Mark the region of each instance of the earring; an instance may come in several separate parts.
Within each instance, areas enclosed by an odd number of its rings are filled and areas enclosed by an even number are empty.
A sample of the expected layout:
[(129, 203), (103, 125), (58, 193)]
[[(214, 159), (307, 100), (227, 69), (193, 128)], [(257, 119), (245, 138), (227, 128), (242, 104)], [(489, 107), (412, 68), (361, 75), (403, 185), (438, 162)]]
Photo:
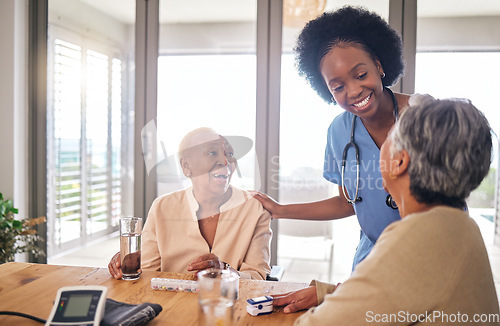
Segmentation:
[(385, 72), (382, 72), (380, 76), (381, 76), (382, 79), (385, 78), (386, 75)]
[(189, 178), (191, 175), (190, 171), (189, 173), (188, 171), (186, 174), (186, 178), (187, 176)]
[(396, 176), (391, 173), (389, 173), (389, 175), (390, 179), (394, 180), (398, 177)]
[(386, 205), (391, 208), (394, 209), (398, 209), (397, 203), (394, 200), (390, 194), (386, 197)]

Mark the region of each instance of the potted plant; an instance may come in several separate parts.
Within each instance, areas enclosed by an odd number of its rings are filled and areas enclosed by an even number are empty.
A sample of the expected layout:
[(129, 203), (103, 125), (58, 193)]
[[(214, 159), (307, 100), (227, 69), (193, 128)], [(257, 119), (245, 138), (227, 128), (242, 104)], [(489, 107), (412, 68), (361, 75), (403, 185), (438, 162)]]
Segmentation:
[(18, 213), (18, 209), (14, 208), (12, 200), (5, 200), (2, 193), (0, 194), (0, 264), (11, 261), (14, 261), (15, 254), (20, 253), (32, 253), (36, 257), (40, 255), (44, 256), (45, 254), (41, 248), (37, 244), (41, 239), (37, 233), (35, 227), (38, 224), (45, 222), (45, 217), (41, 217), (33, 219), (29, 219), (15, 220), (14, 215)]

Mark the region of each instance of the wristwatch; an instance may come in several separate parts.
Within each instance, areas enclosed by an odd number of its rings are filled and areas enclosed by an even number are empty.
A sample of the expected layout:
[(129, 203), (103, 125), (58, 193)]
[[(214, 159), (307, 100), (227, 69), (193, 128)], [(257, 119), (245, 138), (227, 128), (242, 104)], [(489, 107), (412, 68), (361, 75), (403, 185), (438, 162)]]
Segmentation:
[(227, 263), (225, 262), (221, 262), (223, 263), (223, 269), (225, 269), (229, 270), (230, 269), (230, 265)]

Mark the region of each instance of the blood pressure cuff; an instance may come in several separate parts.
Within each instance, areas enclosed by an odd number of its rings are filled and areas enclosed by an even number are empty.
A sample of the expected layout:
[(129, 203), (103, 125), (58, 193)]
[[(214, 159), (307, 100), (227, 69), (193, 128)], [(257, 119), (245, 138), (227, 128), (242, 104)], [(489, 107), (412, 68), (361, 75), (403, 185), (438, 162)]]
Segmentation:
[(162, 310), (161, 304), (143, 303), (139, 305), (136, 305), (120, 302), (107, 298), (106, 301), (104, 316), (99, 326), (135, 326), (146, 325), (151, 320), (155, 318)]

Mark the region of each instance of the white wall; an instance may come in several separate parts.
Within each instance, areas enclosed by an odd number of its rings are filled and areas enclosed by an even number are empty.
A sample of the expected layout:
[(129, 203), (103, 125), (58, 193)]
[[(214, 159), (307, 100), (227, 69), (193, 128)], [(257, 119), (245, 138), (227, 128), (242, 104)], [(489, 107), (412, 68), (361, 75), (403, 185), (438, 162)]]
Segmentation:
[(5, 0), (0, 2), (0, 41), (2, 45), (0, 48), (0, 72), (0, 109), (1, 114), (0, 141), (0, 191), (7, 197), (13, 198), (14, 193), (14, 180), (13, 176), (14, 166), (14, 141), (14, 82), (14, 68), (13, 64), (14, 60), (14, 36), (15, 0)]
[(50, 23), (78, 33), (93, 40), (101, 42), (107, 45), (114, 45), (123, 49), (129, 50), (128, 43), (130, 43), (129, 32), (129, 25), (122, 23), (110, 16), (80, 1), (74, 0), (69, 1), (65, 0), (49, 0), (49, 14), (48, 18)]
[(239, 53), (243, 52), (250, 53), (255, 53), (256, 49), (256, 27), (254, 22), (232, 23), (207, 23), (199, 24), (193, 23), (171, 24), (161, 24), (160, 29), (159, 50), (161, 54), (166, 54), (173, 53), (177, 54), (181, 53), (186, 54), (193, 53), (197, 54), (202, 53), (227, 53), (233, 51)]
[(469, 50), (500, 51), (500, 16), (483, 16), (481, 17), (449, 17), (419, 18), (417, 24), (417, 51), (465, 51)]
[(14, 205), (20, 209), (19, 216), (24, 217), (26, 211), (27, 175), (27, 139), (26, 135), (27, 125), (27, 37), (28, 33), (27, 26), (28, 0), (1, 0), (0, 6), (0, 115), (0, 170), (0, 191), (8, 198), (14, 200)]

